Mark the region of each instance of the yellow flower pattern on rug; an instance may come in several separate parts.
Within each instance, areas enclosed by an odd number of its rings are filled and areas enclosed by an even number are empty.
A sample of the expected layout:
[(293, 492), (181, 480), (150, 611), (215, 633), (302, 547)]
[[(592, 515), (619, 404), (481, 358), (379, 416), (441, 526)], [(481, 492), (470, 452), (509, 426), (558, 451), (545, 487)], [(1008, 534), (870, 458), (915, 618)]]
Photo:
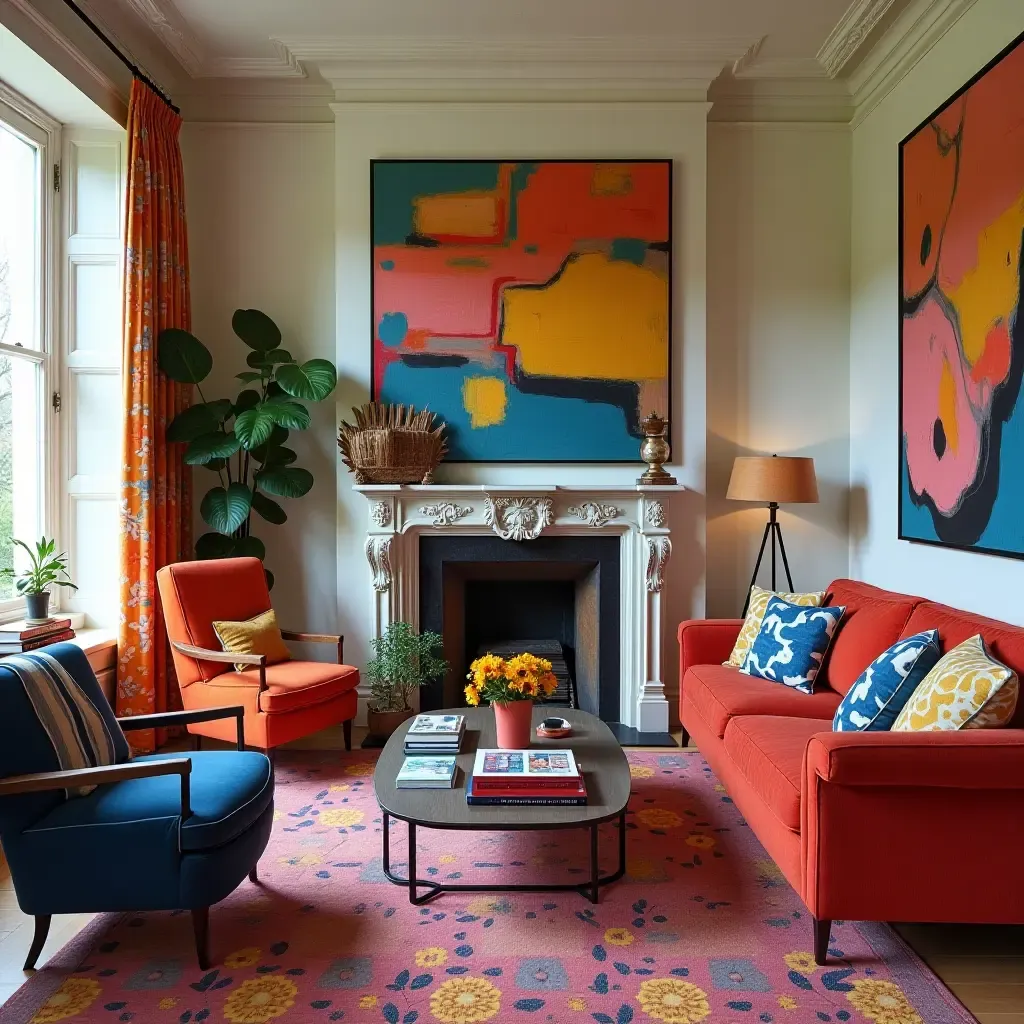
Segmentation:
[(604, 941), (610, 945), (621, 946), (627, 946), (632, 944), (635, 940), (635, 936), (628, 929), (619, 927), (607, 929), (604, 934)]
[(812, 593), (794, 593), (774, 592), (755, 586), (751, 588), (751, 595), (748, 610), (729, 659), (724, 664), (739, 667), (743, 665), (751, 647), (760, 630), (769, 599), (776, 596), (789, 603), (804, 607), (819, 607), (824, 597), (824, 592)]
[(630, 765), (630, 774), (632, 778), (652, 778), (655, 774), (655, 769), (648, 766), (640, 765)]
[(954, 731), (962, 729), (995, 728), (1007, 725), (1013, 716), (1018, 701), (1019, 683), (1016, 673), (990, 656), (981, 636), (975, 635), (943, 655), (917, 687), (892, 726), (892, 731)]
[(101, 985), (93, 979), (72, 977), (65, 980), (57, 990), (46, 1001), (31, 1019), (31, 1024), (50, 1024), (70, 1018), (83, 1012), (94, 1002), (101, 992)]
[(443, 966), (448, 960), (448, 951), (440, 947), (432, 947), (417, 951), (414, 958), (417, 966), (423, 968), (437, 968)]
[(348, 827), (362, 822), (365, 816), (364, 811), (353, 809), (330, 809), (322, 812), (318, 818), (319, 824), (330, 827)]
[(653, 807), (639, 811), (635, 817), (650, 829), (670, 829), (679, 827), (683, 823), (683, 819), (674, 811), (664, 808)]
[(709, 1016), (711, 1009), (706, 993), (694, 984), (673, 978), (645, 980), (641, 985), (637, 997), (642, 1009), (650, 1018), (671, 1024), (695, 1024)]
[(783, 959), (788, 968), (803, 974), (813, 974), (818, 970), (818, 966), (815, 961), (812, 953), (806, 952), (792, 952), (785, 955)]
[(262, 954), (262, 950), (256, 947), (247, 947), (238, 950), (228, 955), (224, 960), (224, 966), (235, 969), (253, 966), (259, 963)]
[(471, 1024), (492, 1019), (499, 1013), (501, 991), (485, 979), (474, 977), (460, 977), (446, 981), (436, 990), (431, 998), (430, 1007), (432, 1015), (444, 1024)]
[(875, 1024), (923, 1024), (925, 1023), (898, 986), (889, 981), (869, 979), (860, 979), (853, 982), (853, 990), (847, 993), (847, 999), (862, 1015)]
[(233, 1024), (262, 1024), (284, 1015), (293, 1006), (298, 989), (295, 983), (284, 977), (262, 976), (244, 982), (228, 996), (224, 1008), (224, 1017)]

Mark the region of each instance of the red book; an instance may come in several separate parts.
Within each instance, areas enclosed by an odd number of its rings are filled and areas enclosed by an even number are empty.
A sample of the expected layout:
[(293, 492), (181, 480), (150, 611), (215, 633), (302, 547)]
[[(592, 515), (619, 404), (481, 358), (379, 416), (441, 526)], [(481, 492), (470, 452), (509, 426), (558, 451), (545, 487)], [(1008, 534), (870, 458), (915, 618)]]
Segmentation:
[(578, 788), (582, 778), (578, 776), (559, 778), (547, 778), (542, 781), (535, 778), (516, 778), (472, 775), (474, 790), (479, 793), (490, 792), (504, 792), (539, 789), (556, 792), (564, 790), (572, 791)]
[(40, 637), (19, 643), (0, 642), (0, 656), (23, 653), (52, 644), (73, 639), (76, 635), (74, 630), (68, 628), (58, 634)]
[(477, 778), (471, 777), (467, 785), (467, 803), (486, 806), (520, 805), (575, 806), (585, 805), (587, 801), (587, 792), (582, 776), (572, 789), (563, 788), (555, 789), (540, 786), (524, 787), (501, 791), (479, 791), (476, 786)]
[(71, 620), (67, 617), (33, 625), (27, 624), (24, 620), (3, 624), (0, 628), (0, 644), (6, 644), (26, 641), (36, 637), (54, 635), (67, 631), (71, 625)]

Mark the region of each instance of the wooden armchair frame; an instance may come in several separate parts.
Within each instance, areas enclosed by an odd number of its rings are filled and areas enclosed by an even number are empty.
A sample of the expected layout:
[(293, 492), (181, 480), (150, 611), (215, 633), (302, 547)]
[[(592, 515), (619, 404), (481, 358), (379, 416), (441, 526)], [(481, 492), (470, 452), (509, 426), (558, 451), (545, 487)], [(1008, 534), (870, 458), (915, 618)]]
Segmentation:
[[(180, 814), (182, 823), (191, 816), (190, 789), (191, 760), (184, 756), (157, 761), (134, 762), (89, 768), (11, 776), (0, 780), (0, 797), (25, 793), (72, 788), (81, 785), (100, 785), (141, 778), (179, 774), (181, 787)], [(198, 710), (169, 712), (116, 719), (124, 731), (178, 725), (234, 717), (237, 724), (237, 750), (244, 750), (244, 709), (241, 705)], [(209, 907), (191, 910), (200, 968), (206, 970), (209, 966)], [(33, 970), (47, 937), (52, 915), (36, 915), (33, 939), (23, 969)], [(252, 882), (258, 880), (255, 866), (248, 876)]]

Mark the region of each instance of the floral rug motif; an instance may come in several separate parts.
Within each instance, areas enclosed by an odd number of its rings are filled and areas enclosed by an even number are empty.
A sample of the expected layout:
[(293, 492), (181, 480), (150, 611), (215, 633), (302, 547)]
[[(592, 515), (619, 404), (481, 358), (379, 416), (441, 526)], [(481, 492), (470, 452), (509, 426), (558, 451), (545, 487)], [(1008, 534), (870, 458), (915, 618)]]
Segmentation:
[[(725, 1024), (840, 1022), (883, 1024), (964, 1024), (975, 1020), (886, 925), (836, 923), (828, 966), (819, 969), (811, 956), (811, 921), (803, 907), (698, 753), (629, 753), (634, 785), (628, 818), (628, 876), (603, 890), (597, 906), (576, 893), (446, 894), (418, 908), (381, 873), (381, 816), (372, 791), (373, 753), (287, 753), (278, 760), (274, 832), (260, 866), (260, 885), (247, 882), (211, 911), (213, 970), (197, 968), (188, 913), (115, 914), (99, 918), (0, 1008), (0, 1024), (112, 1023), (191, 1024), (227, 1021), (236, 1024), (365, 1024), (476, 1024), (482, 1022)], [(496, 834), (418, 830), (417, 856), (421, 878), (503, 883), (588, 877), (585, 831)], [(392, 834), (393, 869), (404, 874), (407, 826), (396, 821)], [(614, 826), (602, 830), (602, 869), (610, 872), (617, 854)]]

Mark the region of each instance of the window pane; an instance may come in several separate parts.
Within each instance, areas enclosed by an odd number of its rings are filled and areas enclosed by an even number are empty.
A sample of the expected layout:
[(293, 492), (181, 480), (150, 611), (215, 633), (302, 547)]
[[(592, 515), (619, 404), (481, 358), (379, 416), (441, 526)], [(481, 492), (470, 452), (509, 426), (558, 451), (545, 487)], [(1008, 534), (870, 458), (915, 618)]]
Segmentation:
[[(27, 561), (22, 550), (15, 559), (11, 537), (17, 537), (31, 544), (40, 537), (40, 474), (41, 439), (39, 435), (39, 365), (27, 360), (0, 355), (0, 568), (16, 565), (19, 570), (26, 567)], [(0, 600), (15, 596), (13, 582), (0, 579)]]
[(35, 349), (39, 348), (39, 213), (38, 148), (24, 140), (0, 122), (0, 343)]

